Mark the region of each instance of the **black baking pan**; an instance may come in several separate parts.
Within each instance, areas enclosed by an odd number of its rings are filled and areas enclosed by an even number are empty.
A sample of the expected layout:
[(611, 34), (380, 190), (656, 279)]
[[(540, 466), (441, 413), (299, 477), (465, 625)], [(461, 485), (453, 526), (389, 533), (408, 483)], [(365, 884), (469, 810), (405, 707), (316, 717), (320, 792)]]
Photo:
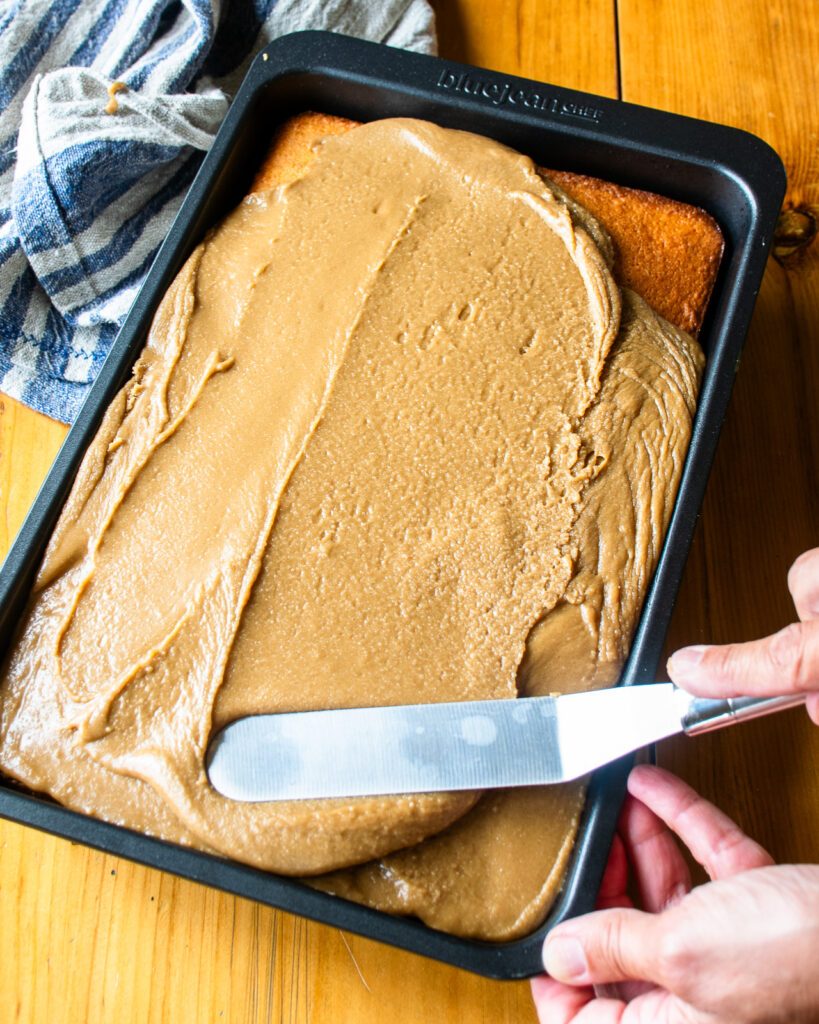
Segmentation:
[[(130, 375), (162, 295), (202, 235), (245, 195), (278, 123), (300, 111), (315, 110), (363, 121), (390, 116), (412, 116), (492, 137), (532, 157), (538, 164), (581, 172), (700, 206), (717, 219), (725, 237), (725, 254), (700, 339), (708, 359), (690, 446), (665, 543), (621, 680), (626, 685), (654, 677), (766, 259), (785, 184), (784, 168), (774, 151), (757, 138), (742, 131), (323, 32), (301, 32), (277, 40), (255, 59), (125, 322), (0, 572), (0, 643), (8, 649), (49, 535), (83, 456), (111, 400)], [(301, 883), (161, 841), (75, 813), (8, 783), (0, 783), (0, 815), (85, 844), (492, 977), (521, 978), (540, 972), (542, 938), (555, 923), (593, 908), (624, 793), (628, 759), (594, 774), (565, 884), (547, 921), (527, 938), (504, 943), (468, 941), (430, 929), (415, 919), (386, 915), (313, 890)]]

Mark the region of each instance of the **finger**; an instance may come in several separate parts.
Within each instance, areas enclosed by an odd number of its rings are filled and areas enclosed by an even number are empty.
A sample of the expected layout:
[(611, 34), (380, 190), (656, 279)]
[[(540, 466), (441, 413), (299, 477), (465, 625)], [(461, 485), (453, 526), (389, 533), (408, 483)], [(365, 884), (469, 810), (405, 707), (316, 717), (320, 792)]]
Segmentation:
[(572, 1024), (620, 1024), (626, 1011), (626, 1003), (620, 1000), (605, 998), (598, 998), (585, 1005), (575, 1017)]
[(621, 1024), (704, 1024), (716, 1021), (712, 1015), (699, 1013), (690, 1006), (664, 989), (655, 987), (631, 1001), (626, 1008)]
[(594, 993), (599, 998), (615, 999), (628, 1003), (640, 995), (655, 988), (653, 983), (641, 981), (625, 981), (614, 983), (601, 983), (593, 986)]
[(804, 553), (797, 558), (791, 567), (788, 574), (788, 586), (794, 601), (795, 607), (800, 620), (805, 621), (819, 618), (819, 548), (815, 548)]
[(657, 981), (652, 975), (660, 918), (631, 908), (621, 909), (601, 910), (569, 921), (555, 928), (546, 938), (543, 955), (546, 972), (553, 978), (566, 984), (575, 986), (634, 980)]
[(772, 696), (819, 691), (819, 618), (808, 622), (795, 623), (766, 638), (739, 644), (688, 647), (674, 653), (667, 663), (669, 675), (675, 683), (693, 694), (720, 697), (741, 696)]
[(540, 1024), (567, 1024), (574, 1021), (578, 1012), (594, 998), (593, 990), (589, 988), (581, 989), (566, 986), (544, 975), (531, 978), (531, 988), (533, 1000)]
[(725, 814), (698, 794), (682, 780), (660, 768), (648, 765), (634, 767), (629, 777), (628, 786), (630, 794), (641, 801), (663, 821), (683, 842), (697, 861), (704, 867), (712, 879), (726, 878), (743, 871), (773, 864), (773, 859), (761, 846), (749, 837)]
[(666, 825), (652, 810), (639, 800), (629, 796), (626, 801), (619, 828), (635, 874), (643, 909), (652, 912), (660, 912), (690, 892), (692, 885), (689, 869), (674, 836)]
[(604, 874), (598, 894), (597, 909), (604, 909), (615, 906), (632, 906), (631, 901), (627, 894), (628, 876), (628, 862), (622, 840), (619, 835), (615, 835)]
[(812, 694), (807, 697), (806, 705), (809, 716), (816, 725), (819, 725), (819, 694)]

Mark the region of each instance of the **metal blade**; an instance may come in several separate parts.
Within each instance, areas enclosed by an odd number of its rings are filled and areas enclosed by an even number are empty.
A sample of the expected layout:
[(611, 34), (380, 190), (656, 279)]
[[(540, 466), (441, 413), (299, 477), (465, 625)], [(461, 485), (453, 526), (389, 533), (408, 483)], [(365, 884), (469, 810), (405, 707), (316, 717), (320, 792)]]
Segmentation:
[(677, 732), (689, 698), (669, 684), (651, 684), (551, 697), (320, 711), (253, 716), (235, 721), (217, 735), (210, 747), (208, 771), (212, 786), (231, 799), (251, 802), (516, 787), (568, 781), (644, 745)]

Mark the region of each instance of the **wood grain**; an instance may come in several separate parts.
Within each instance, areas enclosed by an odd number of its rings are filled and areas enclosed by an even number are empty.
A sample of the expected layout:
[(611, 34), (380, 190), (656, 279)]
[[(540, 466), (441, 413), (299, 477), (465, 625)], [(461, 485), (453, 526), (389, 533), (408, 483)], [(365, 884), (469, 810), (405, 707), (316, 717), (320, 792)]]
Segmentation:
[[(819, 542), (819, 412), (819, 257), (810, 226), (819, 211), (817, 127), (819, 28), (811, 0), (765, 5), (753, 0), (722, 0), (706, 5), (690, 0), (573, 0), (437, 0), (440, 51), (448, 57), (613, 96), (620, 78), (626, 99), (741, 126), (770, 140), (786, 160), (791, 183), (778, 251), (765, 280), (674, 621), (670, 646), (690, 641), (741, 639), (769, 632), (793, 616), (784, 582), (787, 565), (799, 551)], [(0, 822), (0, 984), (6, 1019), (30, 1024), (99, 1022), (281, 1022), (289, 1024), (476, 1022), (519, 1024), (536, 1020), (526, 985), (494, 983), (11, 824)], [(662, 759), (715, 798), (782, 858), (819, 860), (819, 738), (798, 712), (662, 751)], [(0, 401), (0, 544), (4, 550), (15, 533), (64, 435), (64, 428), (3, 397)]]
[(436, 13), (440, 55), (505, 72), (612, 97), (617, 97), (616, 9), (609, 0), (574, 0), (568, 4), (551, 0), (431, 0)]
[(0, 552), (5, 553), (13, 540), (64, 438), (67, 428), (0, 393)]
[[(708, 4), (621, 0), (618, 11), (623, 99), (725, 123), (756, 133), (776, 148), (785, 164), (790, 181), (772, 258), (767, 269), (704, 504), (702, 518), (669, 635), (669, 651), (686, 642), (735, 642), (768, 634), (796, 618), (786, 585), (787, 568), (799, 553), (819, 544), (819, 243), (811, 235), (819, 210), (819, 24), (813, 4), (798, 2), (764, 4), (748, 1)], [(819, 860), (819, 732), (797, 711), (693, 742), (678, 740), (662, 745), (659, 759), (719, 804), (782, 861)]]

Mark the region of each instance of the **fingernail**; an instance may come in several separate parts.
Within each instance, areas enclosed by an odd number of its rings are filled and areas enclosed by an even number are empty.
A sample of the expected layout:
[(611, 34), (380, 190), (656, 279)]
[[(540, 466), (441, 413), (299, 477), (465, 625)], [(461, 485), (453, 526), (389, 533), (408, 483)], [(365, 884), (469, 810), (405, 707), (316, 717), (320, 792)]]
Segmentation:
[(674, 653), (669, 660), (668, 664), (669, 672), (673, 677), (680, 679), (694, 673), (709, 649), (707, 645), (697, 645), (684, 648)]
[(547, 939), (544, 947), (543, 960), (546, 973), (557, 980), (568, 982), (584, 981), (588, 974), (588, 963), (583, 947), (579, 940), (573, 937), (556, 937)]

